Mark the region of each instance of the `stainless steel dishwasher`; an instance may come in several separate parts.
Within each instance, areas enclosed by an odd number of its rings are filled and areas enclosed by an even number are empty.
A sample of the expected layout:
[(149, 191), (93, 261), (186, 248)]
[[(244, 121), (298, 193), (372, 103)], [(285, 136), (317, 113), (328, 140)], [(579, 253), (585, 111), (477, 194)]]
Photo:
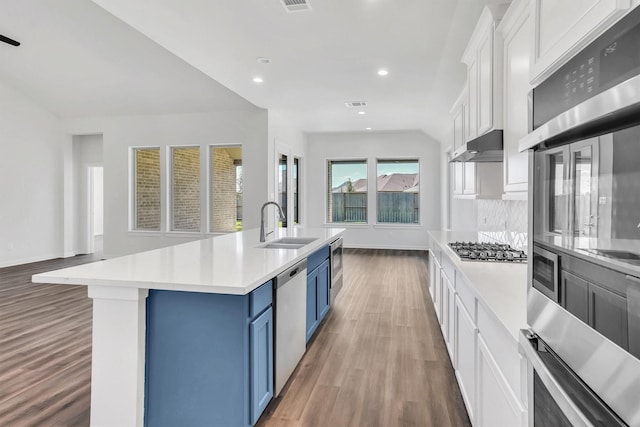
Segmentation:
[(307, 264), (306, 259), (299, 262), (276, 277), (275, 302), (275, 378), (274, 397), (278, 396), (300, 360), (306, 351), (306, 289)]

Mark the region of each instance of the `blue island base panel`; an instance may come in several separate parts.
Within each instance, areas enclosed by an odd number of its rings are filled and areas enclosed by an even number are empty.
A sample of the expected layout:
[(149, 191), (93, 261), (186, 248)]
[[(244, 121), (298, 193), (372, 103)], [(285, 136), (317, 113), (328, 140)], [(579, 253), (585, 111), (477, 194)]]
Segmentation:
[[(201, 427), (205, 426), (244, 427), (251, 425), (250, 342), (251, 305), (249, 295), (230, 295), (151, 290), (147, 302), (146, 366), (145, 378), (145, 427)], [(273, 326), (270, 320), (267, 326)]]

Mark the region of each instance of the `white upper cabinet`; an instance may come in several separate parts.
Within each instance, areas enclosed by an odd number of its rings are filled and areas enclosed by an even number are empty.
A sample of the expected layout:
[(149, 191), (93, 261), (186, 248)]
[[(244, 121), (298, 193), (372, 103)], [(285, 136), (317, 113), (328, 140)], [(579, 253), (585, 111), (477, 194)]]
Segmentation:
[(458, 148), (463, 145), (466, 140), (466, 133), (465, 133), (467, 126), (465, 121), (466, 117), (466, 111), (468, 107), (468, 101), (467, 97), (468, 93), (467, 88), (465, 87), (452, 108), (450, 112), (453, 118), (453, 146), (452, 150), (454, 151)]
[(531, 4), (534, 29), (533, 46), (531, 59), (530, 79), (532, 83), (537, 84), (541, 82), (570, 58), (592, 41), (614, 22), (630, 9), (632, 0), (532, 0)]
[(528, 95), (532, 88), (529, 82), (530, 51), (532, 35), (532, 30), (529, 0), (514, 0), (497, 28), (497, 33), (503, 45), (504, 81), (503, 145), (504, 153), (503, 172), (505, 193), (502, 198), (511, 199), (526, 199), (528, 187), (528, 152), (519, 152), (518, 148), (519, 140), (528, 134), (529, 129)]
[(494, 128), (501, 128), (502, 118), (502, 46), (495, 43), (495, 30), (498, 22), (506, 10), (508, 4), (486, 6), (481, 15), (461, 60), (467, 65), (468, 109), (468, 127), (465, 140), (469, 140), (481, 135)]

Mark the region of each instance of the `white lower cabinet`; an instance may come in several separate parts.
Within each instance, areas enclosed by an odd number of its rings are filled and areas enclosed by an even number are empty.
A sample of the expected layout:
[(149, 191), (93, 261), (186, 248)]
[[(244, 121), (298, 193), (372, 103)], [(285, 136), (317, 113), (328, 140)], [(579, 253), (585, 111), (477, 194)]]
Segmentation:
[(456, 358), (456, 375), (467, 410), (472, 424), (474, 423), (476, 411), (476, 380), (477, 328), (471, 316), (467, 311), (456, 294), (455, 301), (455, 316), (456, 332), (455, 336)]
[(478, 407), (477, 414), (474, 425), (478, 427), (501, 427), (522, 426), (526, 418), (521, 403), (509, 386), (491, 352), (480, 335), (478, 339), (478, 371), (477, 375), (478, 385), (477, 389)]
[(434, 284), (433, 298), (435, 308), (444, 338), (467, 411), (472, 425), (476, 427), (523, 427), (528, 426), (523, 391), (527, 389), (526, 378), (521, 375), (522, 359), (518, 351), (517, 340), (511, 336), (477, 295), (472, 283), (468, 282), (450, 260), (442, 254), (441, 264), (431, 254), (430, 267), (430, 277)]
[(455, 310), (455, 290), (451, 282), (447, 281), (448, 292), (447, 299), (448, 306), (447, 311), (448, 318), (447, 319), (447, 346), (452, 363), (455, 370), (457, 368), (456, 353), (456, 342), (455, 331), (456, 327)]

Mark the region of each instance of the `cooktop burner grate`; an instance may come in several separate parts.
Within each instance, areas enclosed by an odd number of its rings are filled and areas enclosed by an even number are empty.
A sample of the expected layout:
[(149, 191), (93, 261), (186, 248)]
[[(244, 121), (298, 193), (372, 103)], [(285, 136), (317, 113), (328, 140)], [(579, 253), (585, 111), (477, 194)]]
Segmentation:
[(451, 242), (448, 244), (461, 260), (466, 261), (498, 262), (517, 263), (524, 263), (528, 260), (526, 252), (512, 248), (510, 245), (506, 244), (471, 242)]

